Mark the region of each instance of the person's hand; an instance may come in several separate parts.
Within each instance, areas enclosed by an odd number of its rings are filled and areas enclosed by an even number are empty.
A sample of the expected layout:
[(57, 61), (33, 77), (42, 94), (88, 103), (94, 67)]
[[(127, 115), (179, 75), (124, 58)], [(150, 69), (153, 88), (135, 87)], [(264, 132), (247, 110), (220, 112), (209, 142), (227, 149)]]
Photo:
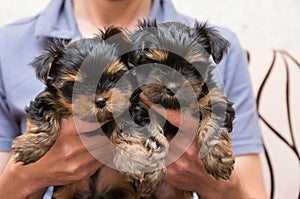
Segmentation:
[(243, 198), (243, 191), (236, 175), (235, 171), (234, 171), (230, 180), (229, 181), (221, 180), (217, 180), (207, 173), (201, 160), (198, 155), (200, 150), (197, 144), (196, 134), (199, 122), (196, 118), (191, 117), (183, 117), (179, 110), (175, 110), (165, 109), (154, 104), (143, 94), (140, 95), (141, 100), (155, 111), (162, 115), (172, 124), (180, 128), (179, 133), (170, 141), (170, 150), (167, 159), (168, 166), (167, 167), (167, 174), (165, 178), (166, 181), (176, 188), (195, 192), (203, 198), (223, 198), (224, 194), (233, 191), (237, 193), (236, 198)]
[[(14, 198), (25, 198), (40, 190), (52, 185), (65, 185), (90, 176), (104, 164), (98, 160), (109, 161), (112, 156), (111, 151), (111, 146), (109, 140), (103, 135), (96, 135), (89, 137), (85, 136), (85, 132), (93, 131), (101, 126), (96, 123), (89, 123), (74, 119), (75, 118), (62, 119), (62, 128), (59, 136), (54, 144), (46, 154), (40, 159), (37, 162), (26, 165), (22, 165), (22, 163), (15, 163), (13, 157), (10, 160), (0, 179), (0, 188), (5, 190), (0, 191), (0, 196), (4, 196), (5, 192)], [(92, 155), (96, 153), (97, 159)], [(17, 195), (13, 197), (12, 193)]]

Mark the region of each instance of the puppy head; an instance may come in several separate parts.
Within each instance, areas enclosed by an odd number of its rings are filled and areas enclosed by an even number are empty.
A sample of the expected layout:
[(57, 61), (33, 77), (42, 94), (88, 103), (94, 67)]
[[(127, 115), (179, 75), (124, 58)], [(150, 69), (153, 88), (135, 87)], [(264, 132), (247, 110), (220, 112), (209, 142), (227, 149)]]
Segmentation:
[(199, 96), (205, 86), (205, 82), (207, 81), (212, 66), (209, 59), (210, 55), (203, 46), (202, 44), (191, 35), (191, 28), (181, 23), (175, 22), (170, 22), (161, 24), (157, 24), (154, 22), (144, 22), (140, 27), (141, 29), (132, 36), (133, 45), (135, 49), (134, 53), (137, 54), (139, 59), (135, 61), (138, 66), (136, 70), (138, 74), (139, 83), (143, 84), (142, 89), (146, 96), (154, 102), (162, 105), (166, 108), (176, 109), (185, 106), (185, 107), (190, 106), (190, 101), (189, 97), (195, 96)]
[(97, 121), (102, 122), (113, 119), (113, 113), (116, 116), (122, 113), (128, 105), (129, 98), (127, 94), (130, 94), (131, 86), (129, 81), (124, 80), (123, 82), (121, 79), (126, 73), (128, 69), (119, 59), (117, 56), (111, 56), (115, 54), (111, 45), (104, 44), (94, 49), (92, 54), (86, 58), (79, 71), (78, 77), (81, 79), (74, 84), (72, 97), (73, 99), (73, 111), (76, 115), (80, 115), (83, 120), (92, 121), (96, 117)]
[(142, 91), (153, 103), (162, 105), (163, 107), (173, 109), (180, 109), (180, 107), (187, 107), (191, 106), (191, 99), (195, 98), (202, 91), (200, 86), (202, 83), (202, 76), (198, 74), (196, 70), (177, 70), (167, 65), (153, 63), (141, 67), (137, 69), (137, 79), (139, 79)]
[[(118, 52), (115, 45), (107, 43), (103, 39), (104, 35), (100, 34), (91, 39), (82, 39), (71, 43), (67, 45), (60, 41), (55, 41), (46, 53), (36, 58), (32, 64), (36, 71), (37, 77), (45, 82), (47, 89), (51, 92), (55, 92), (59, 101), (77, 116), (82, 119), (88, 121), (97, 121), (102, 122), (111, 119), (113, 110), (122, 110), (121, 107), (127, 105), (124, 96), (127, 90), (121, 90), (124, 88), (128, 89), (127, 85), (122, 87), (114, 88), (118, 81), (128, 69), (120, 62)], [(113, 97), (115, 102), (119, 103), (113, 103)]]
[[(165, 33), (168, 35), (160, 35), (163, 37), (157, 40), (160, 40), (163, 44), (165, 39), (169, 38), (180, 37), (175, 40), (181, 40), (188, 39), (184, 35), (189, 36), (191, 40), (195, 40), (205, 49), (207, 53), (213, 57), (214, 61), (218, 64), (221, 60), (223, 56), (227, 52), (230, 45), (228, 41), (223, 37), (219, 33), (219, 32), (215, 27), (211, 26), (206, 23), (195, 21), (193, 28), (179, 22), (168, 22), (159, 24), (154, 20), (152, 21), (147, 20), (139, 21), (138, 25), (139, 31), (136, 32), (144, 32), (144, 35), (138, 33), (138, 36), (134, 35), (132, 41), (139, 44), (134, 46), (135, 50), (139, 48), (144, 49), (146, 45), (151, 47), (151, 43), (156, 43), (157, 39), (156, 40), (155, 36), (160, 36), (159, 34), (163, 34)], [(170, 50), (176, 52), (177, 47)], [(166, 30), (161, 32), (164, 28)], [(171, 33), (171, 35), (168, 34)], [(188, 44), (188, 42), (185, 43)]]

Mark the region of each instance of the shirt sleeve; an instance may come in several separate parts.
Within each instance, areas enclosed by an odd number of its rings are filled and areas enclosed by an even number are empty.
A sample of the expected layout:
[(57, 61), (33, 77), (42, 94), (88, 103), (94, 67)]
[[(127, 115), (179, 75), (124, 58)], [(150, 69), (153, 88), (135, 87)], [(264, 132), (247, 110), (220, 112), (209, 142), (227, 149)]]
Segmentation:
[(235, 34), (230, 31), (225, 30), (221, 32), (226, 39), (230, 42), (230, 47), (229, 51), (226, 56), (219, 65), (220, 72), (223, 79), (224, 88), (229, 100), (234, 103), (233, 107), (234, 107), (236, 113), (233, 125), (232, 140), (233, 149), (234, 155), (240, 155), (247, 154), (260, 153), (263, 151), (263, 147), (257, 112), (255, 99), (253, 94), (252, 85), (248, 69), (248, 64), (245, 53), (240, 44)]
[(1, 65), (1, 59), (0, 61), (0, 151), (10, 151), (11, 149), (11, 145), (14, 138), (19, 135), (19, 128), (17, 122), (14, 120), (7, 103), (7, 98), (5, 92), (5, 88), (3, 82), (3, 77)]

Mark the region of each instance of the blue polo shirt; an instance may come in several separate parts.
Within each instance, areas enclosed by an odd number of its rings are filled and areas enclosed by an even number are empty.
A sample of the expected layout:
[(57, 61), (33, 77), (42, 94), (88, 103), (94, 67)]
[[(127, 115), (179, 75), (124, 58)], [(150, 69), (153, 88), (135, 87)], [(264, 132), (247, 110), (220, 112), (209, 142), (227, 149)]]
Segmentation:
[[(26, 115), (24, 109), (35, 96), (43, 90), (44, 86), (36, 77), (30, 63), (35, 57), (43, 53), (49, 39), (54, 38), (61, 38), (71, 40), (76, 40), (81, 38), (73, 12), (71, 0), (52, 0), (46, 8), (46, 9), (35, 16), (30, 18), (24, 19), (0, 28), (0, 151), (11, 151), (12, 140), (26, 131)], [(236, 111), (236, 117), (232, 134), (232, 141), (234, 154), (238, 155), (256, 153), (260, 153), (263, 149), (255, 103), (248, 72), (247, 63), (244, 53), (235, 34), (223, 27), (218, 27), (220, 32), (231, 44), (229, 52), (217, 67), (217, 73), (221, 76), (226, 93), (230, 101), (234, 102), (234, 107)], [(190, 18), (177, 12), (170, 0), (153, 0), (149, 18), (155, 18), (158, 22), (175, 21), (179, 21), (187, 24), (193, 26), (195, 19)]]

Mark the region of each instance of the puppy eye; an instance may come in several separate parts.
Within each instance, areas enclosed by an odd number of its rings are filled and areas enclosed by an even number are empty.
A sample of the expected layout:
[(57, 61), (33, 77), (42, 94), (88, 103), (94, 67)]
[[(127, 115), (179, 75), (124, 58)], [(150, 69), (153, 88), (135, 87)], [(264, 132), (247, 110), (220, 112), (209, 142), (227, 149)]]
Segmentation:
[(115, 75), (111, 75), (110, 77), (110, 81), (115, 81), (116, 80), (116, 76)]

